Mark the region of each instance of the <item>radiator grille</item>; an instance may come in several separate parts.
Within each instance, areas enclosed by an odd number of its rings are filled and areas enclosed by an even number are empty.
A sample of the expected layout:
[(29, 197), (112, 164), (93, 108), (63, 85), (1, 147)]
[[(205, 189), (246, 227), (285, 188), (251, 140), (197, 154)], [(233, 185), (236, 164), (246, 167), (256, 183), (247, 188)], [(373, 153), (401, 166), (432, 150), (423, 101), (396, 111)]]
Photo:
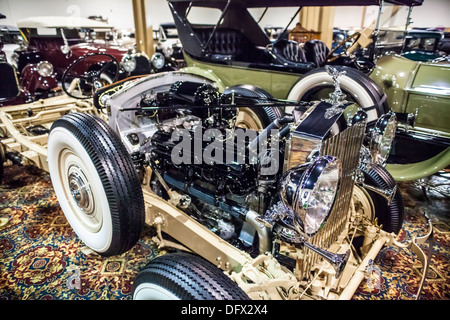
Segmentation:
[[(329, 248), (338, 238), (344, 229), (347, 223), (349, 213), (349, 209), (354, 183), (353, 177), (358, 166), (360, 157), (360, 153), (365, 131), (365, 122), (360, 122), (346, 129), (337, 135), (323, 141), (320, 150), (320, 155), (329, 155), (334, 156), (340, 159), (342, 164), (342, 178), (336, 199), (331, 213), (323, 228), (315, 235), (310, 239), (310, 243), (320, 248), (325, 249)], [(303, 274), (307, 277), (311, 277), (310, 272), (312, 265), (322, 257), (309, 249), (305, 248), (305, 258), (303, 262)]]

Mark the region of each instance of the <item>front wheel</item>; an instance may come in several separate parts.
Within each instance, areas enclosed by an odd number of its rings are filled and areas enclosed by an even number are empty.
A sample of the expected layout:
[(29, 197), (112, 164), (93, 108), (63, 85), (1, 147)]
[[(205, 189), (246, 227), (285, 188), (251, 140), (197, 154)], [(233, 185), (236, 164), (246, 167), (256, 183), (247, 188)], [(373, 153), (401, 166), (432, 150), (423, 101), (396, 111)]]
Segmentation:
[[(381, 195), (371, 190), (366, 190), (372, 200), (376, 217), (383, 230), (397, 234), (399, 233), (402, 227), (405, 215), (403, 201), (400, 189), (397, 186), (397, 188), (390, 203)], [(385, 189), (391, 189), (395, 187), (397, 183), (387, 170), (381, 166), (374, 164), (370, 170), (363, 170), (364, 178), (365, 183), (378, 188)]]
[(249, 300), (249, 298), (238, 285), (227, 276), (217, 267), (200, 257), (189, 253), (179, 252), (162, 255), (153, 260), (139, 273), (134, 282), (133, 287), (133, 300)]
[(145, 223), (144, 216), (144, 202), (139, 179), (131, 159), (120, 139), (110, 127), (102, 120), (89, 114), (81, 113), (73, 113), (62, 117), (53, 123), (48, 140), (48, 162), (51, 179), (58, 200), (62, 210), (75, 232), (86, 245), (103, 256), (117, 255), (128, 251), (138, 240)]

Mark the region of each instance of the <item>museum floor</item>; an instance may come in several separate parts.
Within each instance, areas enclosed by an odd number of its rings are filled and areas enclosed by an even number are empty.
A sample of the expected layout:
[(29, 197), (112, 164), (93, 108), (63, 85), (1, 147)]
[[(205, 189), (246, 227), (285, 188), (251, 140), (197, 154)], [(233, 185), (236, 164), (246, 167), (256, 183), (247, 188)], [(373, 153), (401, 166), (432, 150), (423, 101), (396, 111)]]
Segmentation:
[[(128, 253), (110, 258), (105, 258), (89, 251), (72, 231), (58, 205), (48, 173), (32, 167), (6, 166), (3, 182), (0, 186), (0, 218), (7, 218), (9, 223), (0, 230), (0, 300), (132, 300), (131, 294), (133, 279), (148, 261), (166, 251), (157, 249), (150, 240), (154, 234), (151, 228), (147, 226), (140, 241)], [(420, 296), (421, 300), (450, 300), (450, 221), (450, 209), (449, 186), (439, 186), (428, 190), (426, 198), (417, 182), (400, 184), (406, 209), (406, 219), (398, 240), (405, 241), (411, 237), (423, 235), (425, 231), (425, 219), (421, 213), (427, 210), (434, 226), (432, 258), (425, 285)], [(352, 299), (357, 300), (413, 300), (418, 287), (421, 264), (417, 258), (411, 251), (392, 247), (384, 247), (375, 260), (375, 269), (381, 273), (380, 285), (373, 286), (367, 281), (363, 281)], [(428, 253), (428, 243), (420, 246)]]

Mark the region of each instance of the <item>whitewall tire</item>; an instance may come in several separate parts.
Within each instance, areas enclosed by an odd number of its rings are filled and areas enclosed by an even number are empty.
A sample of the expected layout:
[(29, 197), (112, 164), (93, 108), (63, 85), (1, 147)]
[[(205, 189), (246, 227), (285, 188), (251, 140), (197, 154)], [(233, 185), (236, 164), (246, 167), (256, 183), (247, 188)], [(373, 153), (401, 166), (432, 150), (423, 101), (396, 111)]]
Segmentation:
[(176, 295), (167, 289), (159, 285), (151, 283), (144, 283), (146, 282), (140, 284), (135, 288), (133, 296), (133, 300), (181, 300)]
[(144, 223), (144, 203), (139, 180), (131, 159), (120, 140), (104, 121), (89, 114), (73, 113), (56, 120), (51, 129), (48, 141), (48, 162), (50, 175), (55, 192), (62, 210), (71, 226), (82, 241), (93, 250), (102, 255), (107, 256), (120, 254), (130, 249), (139, 239)]
[(220, 269), (206, 260), (197, 255), (184, 252), (177, 252), (173, 253), (169, 253), (159, 256), (148, 263), (140, 272), (135, 279), (133, 285), (133, 300), (249, 300), (247, 294), (229, 277)]
[[(373, 80), (363, 73), (355, 69), (341, 66), (333, 66), (340, 71), (346, 70), (345, 74), (339, 77), (340, 87), (343, 93), (347, 95), (347, 100), (351, 100), (355, 102), (367, 112), (368, 118), (368, 122), (376, 121), (380, 116), (388, 111), (388, 107), (381, 90)], [(287, 99), (295, 101), (305, 101), (320, 100), (320, 98), (329, 98), (320, 94), (320, 91), (334, 89), (334, 85), (332, 77), (326, 72), (325, 68), (319, 68), (309, 72), (296, 82), (290, 91)]]

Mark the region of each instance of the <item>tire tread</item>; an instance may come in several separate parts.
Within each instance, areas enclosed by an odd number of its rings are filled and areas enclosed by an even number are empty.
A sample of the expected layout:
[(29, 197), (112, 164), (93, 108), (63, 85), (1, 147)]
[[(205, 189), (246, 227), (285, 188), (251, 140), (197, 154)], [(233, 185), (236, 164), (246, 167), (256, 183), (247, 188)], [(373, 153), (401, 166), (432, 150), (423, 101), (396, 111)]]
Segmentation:
[(147, 282), (153, 283), (165, 288), (181, 299), (186, 300), (249, 300), (248, 296), (239, 288), (237, 284), (224, 274), (222, 270), (200, 257), (193, 254), (182, 252), (178, 252), (164, 255), (156, 258), (146, 265), (136, 278), (133, 285), (133, 291), (141, 284)]
[(101, 254), (105, 256), (117, 255), (128, 251), (138, 240), (142, 232), (145, 221), (144, 201), (139, 179), (130, 156), (117, 135), (102, 119), (86, 113), (71, 113), (60, 118), (53, 124), (51, 130), (58, 126), (65, 128), (71, 132), (84, 147), (98, 171), (110, 207), (113, 230), (113, 238), (110, 248)]

